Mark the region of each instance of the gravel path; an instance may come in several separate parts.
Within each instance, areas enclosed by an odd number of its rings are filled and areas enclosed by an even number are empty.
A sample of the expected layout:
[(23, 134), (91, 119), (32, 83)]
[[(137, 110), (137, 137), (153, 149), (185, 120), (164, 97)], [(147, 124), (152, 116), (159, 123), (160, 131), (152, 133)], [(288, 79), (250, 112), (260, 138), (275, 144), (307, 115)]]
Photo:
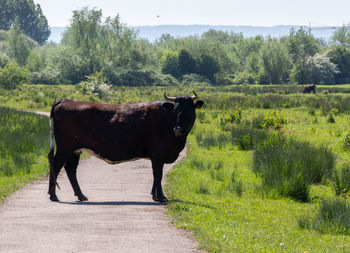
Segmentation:
[[(198, 245), (185, 230), (181, 230), (170, 224), (170, 220), (165, 214), (165, 205), (152, 201), (150, 193), (153, 180), (152, 175), (151, 162), (145, 159), (114, 165), (110, 165), (94, 157), (90, 157), (81, 161), (78, 168), (78, 179), (83, 192), (90, 200), (86, 202), (77, 202), (64, 170), (62, 170), (58, 179), (61, 189), (56, 191), (61, 202), (51, 202), (47, 193), (48, 179), (39, 180), (14, 193), (0, 205), (0, 252), (47, 252), (51, 253), (60, 252), (188, 252), (199, 252)], [(165, 166), (165, 173), (171, 169), (171, 165)]]

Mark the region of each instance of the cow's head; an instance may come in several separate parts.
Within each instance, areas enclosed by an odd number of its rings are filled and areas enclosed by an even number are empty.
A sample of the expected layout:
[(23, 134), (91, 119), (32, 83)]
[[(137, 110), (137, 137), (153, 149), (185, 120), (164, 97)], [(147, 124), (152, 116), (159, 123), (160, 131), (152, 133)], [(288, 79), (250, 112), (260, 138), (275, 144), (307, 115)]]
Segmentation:
[(176, 124), (174, 128), (174, 134), (178, 137), (185, 136), (189, 133), (192, 128), (196, 118), (196, 114), (195, 109), (197, 108), (201, 108), (204, 103), (202, 100), (195, 101), (198, 97), (194, 91), (195, 96), (187, 96), (169, 97), (164, 94), (165, 99), (175, 103), (169, 103), (169, 102), (162, 104), (166, 109), (174, 112), (176, 119)]

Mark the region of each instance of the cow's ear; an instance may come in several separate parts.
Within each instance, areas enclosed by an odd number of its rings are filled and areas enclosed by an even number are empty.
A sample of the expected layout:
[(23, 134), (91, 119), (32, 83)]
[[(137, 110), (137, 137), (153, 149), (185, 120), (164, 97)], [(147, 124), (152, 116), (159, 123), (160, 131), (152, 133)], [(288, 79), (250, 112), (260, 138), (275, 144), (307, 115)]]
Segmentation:
[(163, 102), (163, 106), (166, 110), (173, 111), (175, 106), (174, 104), (169, 102), (165, 102), (164, 104)]
[(196, 100), (195, 107), (197, 108), (201, 108), (203, 106), (204, 102), (202, 100), (198, 100), (197, 102)]

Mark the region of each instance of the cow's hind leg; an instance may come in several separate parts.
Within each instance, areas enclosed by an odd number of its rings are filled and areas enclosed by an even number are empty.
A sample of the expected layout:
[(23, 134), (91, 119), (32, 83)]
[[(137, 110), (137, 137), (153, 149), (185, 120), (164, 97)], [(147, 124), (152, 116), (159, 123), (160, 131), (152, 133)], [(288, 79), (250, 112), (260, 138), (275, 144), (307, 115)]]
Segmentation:
[(154, 180), (151, 195), (152, 193), (152, 198), (154, 201), (163, 202), (167, 202), (168, 200), (164, 194), (163, 192), (161, 183), (163, 175), (163, 169), (164, 163), (152, 159), (152, 164), (153, 174)]
[(80, 154), (75, 154), (73, 153), (68, 160), (64, 166), (68, 177), (74, 192), (75, 196), (77, 196), (80, 201), (85, 201), (89, 199), (82, 193), (76, 177), (77, 167), (79, 162), (80, 156)]
[(53, 201), (59, 201), (56, 194), (56, 186), (57, 178), (61, 169), (65, 163), (66, 162), (66, 158), (67, 156), (62, 153), (58, 152), (56, 152), (56, 155), (52, 158), (49, 157), (50, 163), (50, 169), (49, 188), (48, 193), (50, 196), (50, 200)]

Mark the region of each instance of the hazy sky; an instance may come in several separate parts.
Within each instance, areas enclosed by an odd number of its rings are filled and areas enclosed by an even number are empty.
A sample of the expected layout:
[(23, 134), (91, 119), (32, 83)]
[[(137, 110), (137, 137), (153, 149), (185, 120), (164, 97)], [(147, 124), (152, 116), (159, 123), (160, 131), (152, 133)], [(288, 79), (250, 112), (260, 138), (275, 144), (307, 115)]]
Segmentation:
[(57, 1), (53, 0), (34, 0), (35, 3), (39, 3), (44, 13), (48, 20), (50, 26), (65, 26), (69, 25), (72, 11), (87, 6), (91, 8), (95, 7), (102, 10), (104, 16), (115, 16), (119, 13), (122, 22), (130, 26), (147, 25), (176, 24), (197, 24), (220, 25), (245, 25), (262, 26), (285, 25), (309, 25), (310, 21), (312, 26), (323, 25), (330, 25), (339, 26), (350, 21), (350, 0), (242, 0), (175, 0), (171, 1), (163, 0), (61, 0)]

